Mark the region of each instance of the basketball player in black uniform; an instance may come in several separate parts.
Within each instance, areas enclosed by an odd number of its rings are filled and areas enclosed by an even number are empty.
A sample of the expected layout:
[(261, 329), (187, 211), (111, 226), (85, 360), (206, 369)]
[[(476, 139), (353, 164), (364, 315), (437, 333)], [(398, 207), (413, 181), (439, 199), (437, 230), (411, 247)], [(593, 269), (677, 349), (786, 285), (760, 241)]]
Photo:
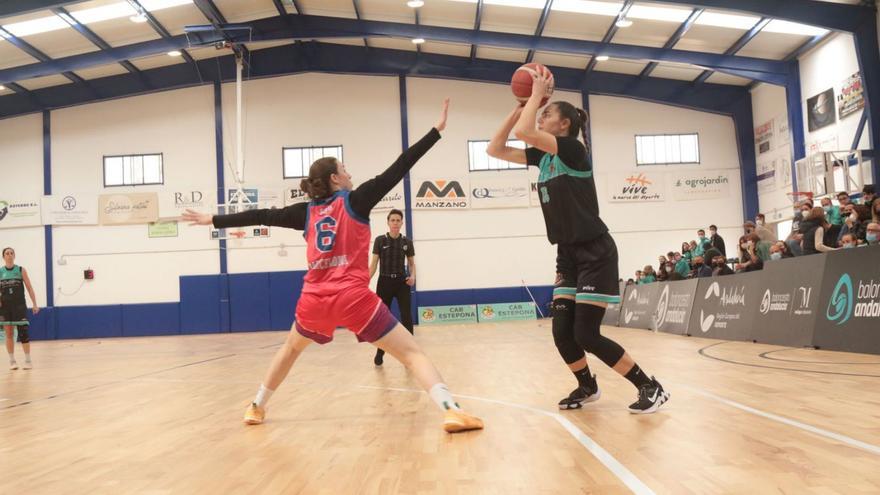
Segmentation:
[[(577, 378), (578, 387), (558, 403), (560, 409), (579, 409), (585, 403), (598, 400), (600, 392), (595, 376), (591, 374), (584, 351), (593, 354), (632, 383), (638, 390), (638, 399), (629, 406), (629, 411), (638, 414), (653, 413), (670, 397), (657, 380), (647, 375), (620, 345), (600, 334), (600, 327), (607, 305), (620, 303), (618, 280), (618, 255), (615, 243), (600, 217), (590, 153), (577, 137), (582, 132), (586, 144), (587, 113), (562, 100), (548, 104), (537, 119), (541, 100), (552, 86), (552, 75), (542, 69), (534, 79), (531, 97), (523, 107), (517, 107), (507, 118), (488, 146), (488, 155), (507, 161), (539, 167), (538, 190), (549, 241), (557, 246), (556, 272), (557, 279), (552, 306), (554, 340), (559, 353)], [(512, 129), (516, 137), (529, 145), (525, 150), (506, 146), (507, 139)]]
[(10, 364), (9, 369), (14, 370), (19, 368), (14, 356), (14, 328), (18, 327), (18, 339), (22, 346), (25, 356), (24, 369), (32, 369), (30, 350), (29, 329), (25, 296), (25, 289), (32, 300), (32, 311), (35, 316), (40, 310), (36, 302), (35, 294), (26, 270), (22, 267), (14, 264), (15, 252), (11, 247), (5, 247), (2, 252), (4, 262), (0, 269), (0, 323), (5, 329), (5, 342)]

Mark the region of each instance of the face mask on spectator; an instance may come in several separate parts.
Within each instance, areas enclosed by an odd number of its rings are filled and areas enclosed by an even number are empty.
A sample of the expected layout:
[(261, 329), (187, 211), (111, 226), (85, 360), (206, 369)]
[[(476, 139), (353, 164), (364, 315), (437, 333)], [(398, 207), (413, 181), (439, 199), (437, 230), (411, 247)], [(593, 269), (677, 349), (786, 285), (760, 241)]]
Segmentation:
[(823, 210), (827, 213), (830, 213), (831, 209), (831, 206), (823, 206)]
[(869, 244), (874, 244), (878, 242), (878, 234), (875, 232), (868, 232), (866, 235), (866, 239)]
[(844, 243), (843, 248), (846, 249), (854, 248), (855, 246), (855, 244), (853, 243), (847, 242), (849, 243)]
[(714, 236), (714, 234), (715, 236), (717, 232), (713, 230), (710, 230), (710, 235)]
[(775, 252), (770, 254), (771, 260), (778, 260), (782, 259), (782, 253), (780, 252)]

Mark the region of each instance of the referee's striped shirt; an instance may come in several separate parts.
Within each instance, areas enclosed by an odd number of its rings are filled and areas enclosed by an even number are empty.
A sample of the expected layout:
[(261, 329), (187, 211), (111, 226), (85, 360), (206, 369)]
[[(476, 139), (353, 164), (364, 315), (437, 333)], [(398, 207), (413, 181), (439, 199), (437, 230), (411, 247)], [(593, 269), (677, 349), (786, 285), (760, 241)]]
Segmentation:
[(373, 248), (373, 254), (379, 255), (379, 270), (380, 276), (399, 277), (406, 275), (405, 264), (406, 258), (415, 256), (415, 252), (413, 243), (401, 233), (396, 239), (387, 234), (376, 237)]

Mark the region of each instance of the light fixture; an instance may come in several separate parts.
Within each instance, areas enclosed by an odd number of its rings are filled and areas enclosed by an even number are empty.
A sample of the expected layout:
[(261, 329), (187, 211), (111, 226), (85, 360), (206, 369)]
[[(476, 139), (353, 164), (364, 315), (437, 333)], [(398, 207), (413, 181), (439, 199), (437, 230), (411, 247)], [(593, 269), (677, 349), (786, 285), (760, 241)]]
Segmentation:
[(6, 87), (2, 85), (0, 85), (0, 91), (2, 91), (6, 89)]
[(424, 1), (422, 0), (411, 0), (407, 2), (407, 6), (413, 8), (418, 8), (424, 6)]
[(632, 26), (633, 22), (626, 18), (624, 17), (619, 19), (615, 22), (615, 26), (619, 28), (626, 28)]
[(423, 38), (415, 38), (411, 40), (412, 43), (417, 45), (425, 43), (425, 39)]
[(174, 57), (177, 57), (182, 55), (181, 51), (177, 50), (172, 50), (167, 53), (167, 55)]
[(605, 55), (599, 55), (595, 57), (597, 62), (603, 62), (609, 60), (609, 56)]
[(129, 21), (136, 23), (144, 23), (148, 21), (148, 19), (146, 15), (142, 13), (140, 14), (129, 17)]

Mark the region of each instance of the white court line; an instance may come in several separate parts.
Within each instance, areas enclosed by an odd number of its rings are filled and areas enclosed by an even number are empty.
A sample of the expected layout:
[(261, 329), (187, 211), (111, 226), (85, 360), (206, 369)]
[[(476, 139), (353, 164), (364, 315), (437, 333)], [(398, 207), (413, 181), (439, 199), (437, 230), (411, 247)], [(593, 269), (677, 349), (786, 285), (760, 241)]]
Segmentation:
[(678, 387), (687, 389), (697, 394), (717, 401), (738, 409), (806, 431), (821, 436), (831, 439), (856, 448), (872, 453), (876, 455), (880, 455), (880, 446), (867, 443), (853, 438), (774, 414), (765, 412), (757, 409), (711, 393), (701, 389), (681, 384), (677, 384)]
[[(617, 477), (634, 493), (640, 495), (654, 495), (654, 492), (608, 452), (570, 421), (560, 414), (520, 404), (480, 397), (457, 394), (451, 394), (455, 397), (476, 401), (492, 403), (529, 411), (550, 417), (554, 419), (589, 452)], [(361, 385), (360, 388), (366, 388), (380, 390), (406, 392), (423, 393), (423, 390), (386, 387), (381, 387)]]

